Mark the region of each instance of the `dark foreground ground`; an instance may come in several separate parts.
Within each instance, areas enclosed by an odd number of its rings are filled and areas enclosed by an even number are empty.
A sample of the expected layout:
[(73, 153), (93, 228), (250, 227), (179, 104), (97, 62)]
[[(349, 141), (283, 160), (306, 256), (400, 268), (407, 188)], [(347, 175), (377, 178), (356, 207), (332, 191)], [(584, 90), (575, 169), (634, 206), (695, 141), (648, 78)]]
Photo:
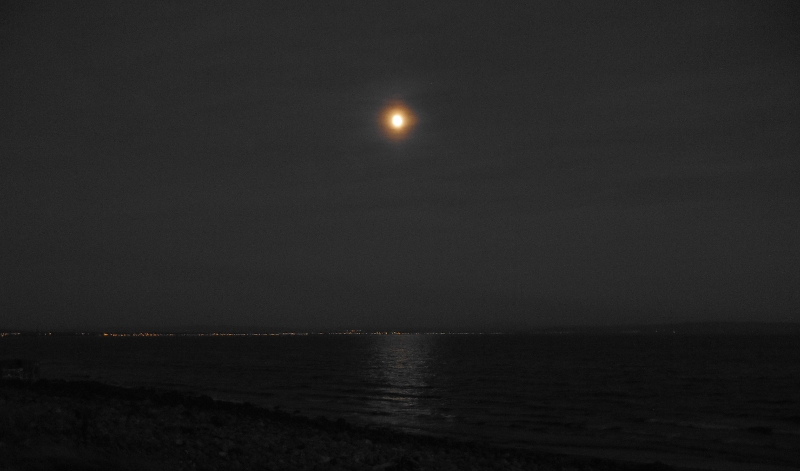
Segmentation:
[(345, 422), (314, 419), (251, 405), (216, 401), (206, 397), (140, 388), (130, 389), (90, 382), (38, 381), (33, 383), (9, 380), (0, 382), (0, 470), (386, 470), (582, 470), (658, 471), (678, 469), (658, 463), (639, 464), (494, 448), (475, 443), (465, 443), (353, 426)]

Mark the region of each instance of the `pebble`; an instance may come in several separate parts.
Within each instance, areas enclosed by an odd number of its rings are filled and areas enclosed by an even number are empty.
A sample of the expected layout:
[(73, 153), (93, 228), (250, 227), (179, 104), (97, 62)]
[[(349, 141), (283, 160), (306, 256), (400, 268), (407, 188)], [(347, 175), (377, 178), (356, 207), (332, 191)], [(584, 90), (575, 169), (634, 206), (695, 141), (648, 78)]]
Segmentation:
[[(88, 400), (77, 385), (72, 396), (68, 385), (52, 394), (33, 386), (28, 390), (14, 390), (0, 385), (0, 395), (6, 402), (0, 406), (0, 417), (5, 416), (17, 423), (34, 425), (4, 434), (0, 447), (12, 446), (17, 452), (14, 459), (35, 458), (38, 451), (33, 443), (58, 442), (69, 448), (108, 450), (102, 453), (113, 455), (112, 450), (123, 449), (152, 461), (153, 466), (141, 465), (141, 470), (150, 468), (205, 471), (229, 470), (298, 469), (303, 470), (344, 469), (354, 471), (478, 470), (499, 469), (506, 471), (549, 471), (558, 469), (620, 471), (631, 471), (636, 468), (604, 463), (601, 468), (593, 468), (584, 461), (577, 465), (564, 456), (555, 464), (552, 456), (545, 457), (531, 453), (522, 458), (514, 452), (474, 446), (463, 446), (435, 440), (421, 440), (400, 434), (376, 433), (338, 422), (333, 430), (304, 418), (252, 407), (248, 409), (210, 402), (199, 404), (187, 397), (184, 404), (160, 403), (156, 392), (139, 393), (108, 387), (107, 394), (97, 394)], [(29, 469), (25, 462), (8, 463), (10, 454), (0, 452), (0, 469)], [(52, 411), (58, 409), (65, 411), (57, 427), (52, 426)], [(86, 411), (94, 418), (90, 421), (78, 420), (74, 411)]]

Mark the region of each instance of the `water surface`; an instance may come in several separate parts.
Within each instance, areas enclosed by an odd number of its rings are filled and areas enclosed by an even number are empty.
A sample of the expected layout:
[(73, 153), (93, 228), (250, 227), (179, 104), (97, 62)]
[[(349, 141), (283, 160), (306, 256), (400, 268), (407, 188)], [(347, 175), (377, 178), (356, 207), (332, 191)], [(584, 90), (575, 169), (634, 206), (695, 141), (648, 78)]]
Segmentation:
[(800, 336), (591, 335), (328, 335), (324, 336), (107, 338), (101, 337), (6, 337), (0, 340), (0, 355), (40, 359), (43, 377), (98, 380), (127, 386), (142, 385), (204, 393), (222, 399), (242, 400), (314, 416), (342, 417), (360, 424), (392, 427), (412, 432), (462, 437), (507, 445), (624, 458), (656, 459), (677, 464), (701, 464), (719, 469), (748, 469), (800, 465), (800, 393)]

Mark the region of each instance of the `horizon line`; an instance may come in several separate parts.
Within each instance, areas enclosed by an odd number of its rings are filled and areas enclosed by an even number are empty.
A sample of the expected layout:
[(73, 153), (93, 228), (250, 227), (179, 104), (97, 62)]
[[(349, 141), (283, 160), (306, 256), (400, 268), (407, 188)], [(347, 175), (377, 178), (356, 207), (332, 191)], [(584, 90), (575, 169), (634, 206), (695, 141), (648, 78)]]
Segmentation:
[(118, 328), (110, 329), (70, 329), (66, 328), (50, 329), (0, 329), (0, 336), (33, 335), (43, 336), (52, 335), (117, 336), (298, 336), (321, 335), (478, 335), (562, 334), (613, 333), (624, 334), (701, 333), (800, 333), (800, 322), (738, 321), (698, 321), (651, 324), (634, 323), (605, 325), (558, 325), (534, 327), (519, 327), (480, 329), (445, 329), (439, 328), (417, 329), (277, 329), (234, 326), (189, 326), (153, 329)]

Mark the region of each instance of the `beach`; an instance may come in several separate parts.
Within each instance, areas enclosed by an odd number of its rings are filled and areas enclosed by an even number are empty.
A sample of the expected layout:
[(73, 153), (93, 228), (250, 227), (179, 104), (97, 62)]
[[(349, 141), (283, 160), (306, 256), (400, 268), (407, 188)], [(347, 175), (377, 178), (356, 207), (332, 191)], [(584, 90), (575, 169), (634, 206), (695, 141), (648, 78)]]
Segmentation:
[(10, 470), (91, 470), (110, 469), (133, 470), (529, 470), (635, 471), (680, 469), (658, 463), (631, 463), (488, 446), (480, 443), (401, 433), (385, 429), (355, 426), (344, 421), (305, 417), (298, 412), (258, 407), (251, 404), (219, 401), (209, 397), (148, 388), (128, 388), (86, 381), (41, 380), (34, 382), (7, 380), (0, 383), (0, 468)]
[[(155, 456), (172, 463), (167, 469), (369, 469), (377, 468), (448, 469), (440, 463), (452, 463), (453, 469), (561, 469), (543, 456), (580, 456), (578, 469), (602, 469), (592, 458), (608, 460), (609, 469), (620, 469), (622, 462), (722, 471), (785, 471), (797, 469), (798, 410), (797, 405), (798, 351), (795, 337), (643, 336), (462, 336), (457, 335), (319, 336), (301, 337), (179, 338), (41, 337), (4, 338), (0, 344), (4, 358), (28, 358), (33, 368), (28, 383), (0, 382), (7, 398), (0, 412), (4, 461), (13, 449), (17, 463), (31, 463), (51, 455), (73, 460), (78, 449), (84, 462), (91, 456), (127, 456), (125, 463)], [(278, 432), (260, 428), (258, 420), (283, 434), (283, 429), (302, 430), (302, 447), (293, 439), (272, 443)], [(440, 455), (439, 449), (463, 449), (466, 442), (474, 452), (465, 459)], [(409, 437), (418, 439), (399, 452), (390, 450)], [(51, 465), (16, 467), (10, 469), (59, 469)], [(419, 436), (437, 452), (419, 448)], [(391, 435), (388, 449), (377, 436)], [(17, 381), (28, 376), (22, 373), (8, 375)], [(521, 457), (518, 464), (502, 454)], [(342, 441), (353, 446), (340, 452)], [(151, 469), (150, 463), (130, 469)]]

